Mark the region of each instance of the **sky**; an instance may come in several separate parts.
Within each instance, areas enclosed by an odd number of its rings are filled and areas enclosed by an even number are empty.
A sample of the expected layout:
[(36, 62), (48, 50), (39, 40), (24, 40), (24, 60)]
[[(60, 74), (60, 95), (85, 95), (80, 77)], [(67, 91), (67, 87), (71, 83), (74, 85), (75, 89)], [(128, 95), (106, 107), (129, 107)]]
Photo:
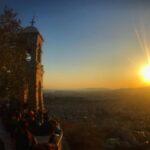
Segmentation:
[(138, 87), (148, 85), (142, 79), (139, 72), (141, 67), (147, 64), (147, 52), (143, 49), (141, 40), (143, 38), (148, 47), (150, 31), (150, 3), (146, 0), (41, 0), (0, 0), (0, 11), (1, 13), (5, 5), (17, 11), (20, 18), (21, 18), (23, 26), (28, 26), (33, 16), (36, 16), (36, 26), (44, 38), (42, 62), (44, 66), (45, 73), (44, 74), (44, 83), (43, 87), (46, 89), (71, 89), (94, 88), (121, 88)]

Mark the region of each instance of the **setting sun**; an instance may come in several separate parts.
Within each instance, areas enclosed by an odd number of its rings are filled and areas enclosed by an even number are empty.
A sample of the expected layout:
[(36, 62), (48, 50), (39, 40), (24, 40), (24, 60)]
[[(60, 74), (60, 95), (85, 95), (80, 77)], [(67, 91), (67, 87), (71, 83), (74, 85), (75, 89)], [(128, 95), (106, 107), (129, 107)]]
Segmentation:
[(141, 70), (141, 74), (144, 81), (150, 83), (150, 65), (148, 65), (144, 66)]

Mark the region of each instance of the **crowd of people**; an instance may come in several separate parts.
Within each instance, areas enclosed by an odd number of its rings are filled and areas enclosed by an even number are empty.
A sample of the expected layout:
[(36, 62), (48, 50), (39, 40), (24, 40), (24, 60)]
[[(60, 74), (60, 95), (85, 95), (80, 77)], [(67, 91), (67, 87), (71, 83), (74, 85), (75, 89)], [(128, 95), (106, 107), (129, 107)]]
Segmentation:
[[(14, 150), (53, 150), (57, 149), (57, 137), (61, 135), (62, 132), (59, 125), (58, 121), (55, 119), (51, 119), (48, 114), (48, 111), (44, 110), (34, 110), (30, 109), (27, 105), (22, 106), (22, 107), (17, 104), (13, 105), (15, 104), (8, 103), (4, 102), (6, 103), (0, 104), (0, 114), (2, 123), (7, 131), (9, 132), (12, 140)], [(45, 143), (42, 143), (42, 144), (37, 141), (36, 136), (49, 136), (49, 140)], [(1, 150), (5, 150), (5, 147), (4, 143), (5, 142), (0, 139), (0, 148)]]

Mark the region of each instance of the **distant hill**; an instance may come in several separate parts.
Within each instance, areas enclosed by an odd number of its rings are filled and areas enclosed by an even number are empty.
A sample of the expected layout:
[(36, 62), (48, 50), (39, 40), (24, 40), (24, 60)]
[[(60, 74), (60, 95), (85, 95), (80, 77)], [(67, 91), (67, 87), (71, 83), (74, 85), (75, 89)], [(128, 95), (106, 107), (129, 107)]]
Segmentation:
[(83, 97), (103, 99), (105, 97), (106, 100), (109, 96), (109, 99), (114, 99), (122, 97), (129, 99), (130, 98), (134, 98), (145, 97), (149, 98), (150, 96), (150, 87), (142, 87), (138, 88), (127, 88), (115, 89), (99, 88), (91, 88), (76, 90), (44, 90), (45, 96), (56, 97), (74, 97), (79, 98)]
[(81, 90), (86, 91), (109, 91), (113, 89), (108, 88), (86, 88)]
[(142, 91), (144, 92), (149, 91), (150, 93), (150, 86), (146, 86), (146, 87), (130, 88), (122, 88), (118, 89), (104, 88), (90, 88), (76, 89), (44, 89), (45, 94), (46, 93), (53, 92), (127, 92), (131, 91), (129, 92), (133, 91), (131, 92), (136, 91)]
[(105, 88), (85, 88), (81, 89), (44, 89), (45, 94), (46, 93), (51, 92), (76, 92), (89, 91), (110, 91), (113, 89)]

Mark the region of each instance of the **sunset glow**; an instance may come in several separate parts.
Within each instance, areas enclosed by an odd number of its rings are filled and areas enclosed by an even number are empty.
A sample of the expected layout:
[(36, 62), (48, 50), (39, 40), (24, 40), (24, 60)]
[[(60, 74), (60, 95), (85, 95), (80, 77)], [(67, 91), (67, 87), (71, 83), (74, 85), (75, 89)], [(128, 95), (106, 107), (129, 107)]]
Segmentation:
[(145, 82), (150, 83), (150, 65), (148, 65), (144, 66), (141, 70), (141, 73), (142, 77)]
[(32, 0), (30, 4), (25, 1), (17, 0), (15, 4), (12, 0), (6, 0), (9, 2), (7, 3), (3, 0), (0, 7), (2, 11), (6, 4), (9, 4), (8, 6), (15, 9), (20, 15), (24, 26), (28, 26), (33, 15), (37, 16), (35, 25), (41, 33), (44, 39), (43, 48), (42, 62), (44, 66), (43, 89), (59, 89), (103, 88), (128, 88), (145, 86), (146, 84), (150, 82), (148, 67), (140, 67), (144, 64), (150, 64), (150, 55), (149, 51), (150, 47), (149, 43), (150, 37), (150, 10), (146, 2), (138, 0), (134, 1), (126, 0), (121, 1), (89, 0), (68, 0), (48, 1)]

